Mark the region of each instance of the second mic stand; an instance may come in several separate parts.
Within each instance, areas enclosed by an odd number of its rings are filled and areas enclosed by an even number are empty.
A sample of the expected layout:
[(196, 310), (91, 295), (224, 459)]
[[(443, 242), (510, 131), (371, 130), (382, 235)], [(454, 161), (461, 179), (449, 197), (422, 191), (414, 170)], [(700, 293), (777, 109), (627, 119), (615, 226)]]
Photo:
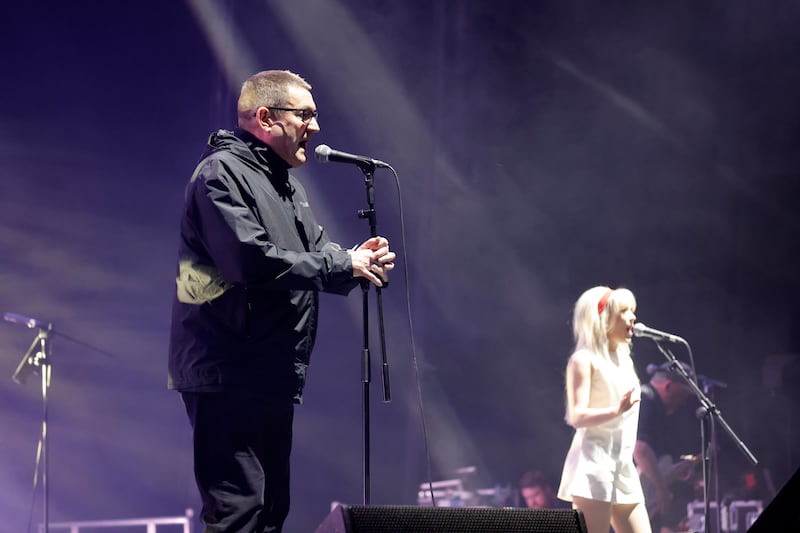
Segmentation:
[[(363, 415), (362, 413), (363, 433), (363, 502), (367, 506), (370, 502), (370, 394), (371, 372), (371, 358), (369, 348), (369, 290), (370, 282), (362, 279), (360, 283), (362, 290), (363, 339), (362, 357)], [(373, 177), (376, 166), (372, 161), (361, 161), (358, 165), (363, 172), (368, 205), (368, 209), (358, 211), (358, 218), (367, 220), (370, 225), (370, 237), (377, 237), (377, 219), (374, 198), (374, 181)], [(377, 298), (380, 342), (382, 354), (382, 369), (384, 402), (391, 402), (391, 393), (385, 337), (381, 287), (375, 286)]]
[[(704, 527), (705, 533), (710, 533), (709, 511), (710, 507), (709, 492), (709, 481), (712, 452), (716, 460), (717, 449), (711, 449), (712, 445), (716, 446), (715, 427), (715, 419), (731, 438), (750, 463), (754, 466), (758, 464), (757, 460), (744, 443), (733, 431), (724, 419), (716, 406), (698, 386), (694, 378), (689, 375), (683, 365), (679, 363), (673, 353), (656, 340), (656, 346), (666, 358), (670, 364), (670, 370), (679, 375), (692, 390), (698, 398), (700, 405), (699, 411), (701, 415), (701, 428), (703, 479), (704, 518)], [(704, 421), (708, 419), (713, 437), (710, 442), (706, 442)], [(717, 501), (717, 531), (720, 525), (719, 515), (720, 505)]]
[[(48, 323), (45, 327), (40, 327), (37, 335), (18, 365), (12, 378), (17, 384), (24, 384), (29, 374), (39, 374), (41, 378), (42, 418), (40, 444), (37, 450), (37, 463), (41, 456), (41, 474), (43, 501), (43, 533), (49, 533), (49, 499), (48, 476), (48, 438), (47, 434), (48, 412), (48, 397), (47, 392), (51, 382), (52, 368), (49, 357), (50, 345), (49, 341), (53, 331), (53, 325)], [(34, 479), (38, 479), (38, 474)]]

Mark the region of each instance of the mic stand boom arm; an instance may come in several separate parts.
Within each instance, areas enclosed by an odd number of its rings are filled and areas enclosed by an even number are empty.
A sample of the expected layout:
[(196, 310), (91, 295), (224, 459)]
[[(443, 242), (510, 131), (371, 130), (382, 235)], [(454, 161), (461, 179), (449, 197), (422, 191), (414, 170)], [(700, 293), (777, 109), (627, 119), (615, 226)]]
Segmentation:
[(737, 436), (724, 419), (716, 406), (705, 394), (698, 386), (696, 382), (688, 375), (682, 365), (680, 365), (674, 355), (667, 349), (657, 342), (656, 344), (660, 350), (671, 364), (671, 369), (680, 375), (696, 395), (704, 411), (714, 417), (753, 466), (757, 465), (758, 461), (741, 439)]
[[(656, 341), (656, 346), (666, 358), (670, 364), (670, 370), (679, 375), (696, 395), (701, 406), (700, 411), (704, 419), (708, 418), (713, 429), (715, 419), (731, 438), (750, 463), (754, 466), (758, 464), (757, 460), (741, 439), (735, 433), (722, 416), (718, 408), (698, 386), (696, 382), (686, 371), (669, 349), (662, 346), (661, 342)], [(707, 518), (709, 514), (709, 493), (708, 480), (710, 455), (706, 449), (704, 426), (701, 419), (701, 438), (703, 442), (703, 487), (705, 514), (705, 529), (706, 533), (710, 531), (710, 522)], [(716, 509), (719, 514), (719, 501)], [(719, 527), (719, 519), (716, 526)]]

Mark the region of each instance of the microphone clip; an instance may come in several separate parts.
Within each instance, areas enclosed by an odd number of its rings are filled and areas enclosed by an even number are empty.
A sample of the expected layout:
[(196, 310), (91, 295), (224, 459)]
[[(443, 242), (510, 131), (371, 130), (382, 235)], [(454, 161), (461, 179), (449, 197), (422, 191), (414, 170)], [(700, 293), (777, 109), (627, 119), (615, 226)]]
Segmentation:
[(52, 326), (47, 329), (41, 328), (21, 360), (18, 365), (12, 377), (15, 382), (21, 385), (25, 383), (29, 374), (41, 375), (41, 371), (48, 363), (49, 339)]

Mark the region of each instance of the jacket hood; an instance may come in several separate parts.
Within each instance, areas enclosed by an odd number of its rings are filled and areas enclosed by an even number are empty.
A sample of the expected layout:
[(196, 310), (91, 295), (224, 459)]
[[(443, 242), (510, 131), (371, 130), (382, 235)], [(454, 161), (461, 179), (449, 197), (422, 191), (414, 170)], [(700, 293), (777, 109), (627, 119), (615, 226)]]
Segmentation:
[(237, 157), (253, 165), (261, 165), (266, 164), (276, 171), (288, 172), (290, 166), (267, 145), (246, 130), (237, 128), (233, 131), (221, 129), (211, 134), (208, 141), (206, 149), (203, 154), (202, 159), (220, 150), (228, 151)]

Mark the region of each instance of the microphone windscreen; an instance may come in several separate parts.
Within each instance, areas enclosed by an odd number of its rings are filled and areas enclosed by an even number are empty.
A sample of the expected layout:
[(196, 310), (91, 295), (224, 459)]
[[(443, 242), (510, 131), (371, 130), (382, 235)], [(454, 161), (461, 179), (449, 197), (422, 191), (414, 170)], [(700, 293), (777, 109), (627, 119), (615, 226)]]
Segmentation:
[(320, 162), (324, 163), (328, 162), (331, 151), (330, 147), (324, 144), (316, 146), (315, 153), (316, 159)]

